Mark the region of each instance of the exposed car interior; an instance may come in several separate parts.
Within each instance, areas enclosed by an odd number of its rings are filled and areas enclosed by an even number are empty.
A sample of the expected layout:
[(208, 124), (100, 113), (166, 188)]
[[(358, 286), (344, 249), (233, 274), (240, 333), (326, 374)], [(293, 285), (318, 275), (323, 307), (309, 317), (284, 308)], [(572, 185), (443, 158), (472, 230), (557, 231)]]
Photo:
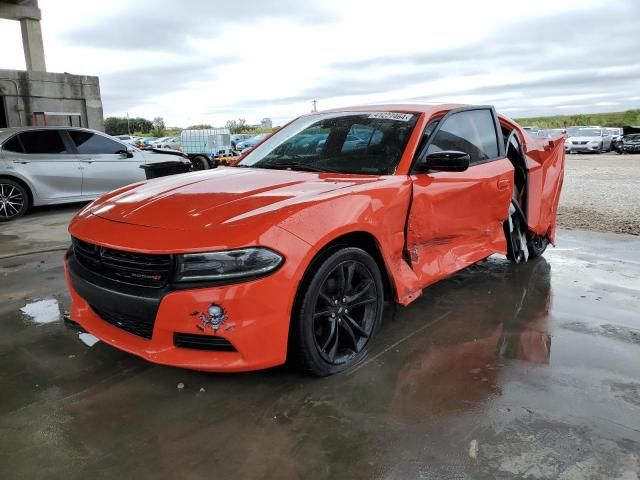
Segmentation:
[(527, 191), (527, 168), (524, 156), (521, 142), (515, 130), (511, 130), (503, 126), (501, 128), (503, 137), (505, 144), (505, 149), (507, 156), (514, 168), (514, 184), (513, 201), (517, 209), (519, 209), (526, 219)]

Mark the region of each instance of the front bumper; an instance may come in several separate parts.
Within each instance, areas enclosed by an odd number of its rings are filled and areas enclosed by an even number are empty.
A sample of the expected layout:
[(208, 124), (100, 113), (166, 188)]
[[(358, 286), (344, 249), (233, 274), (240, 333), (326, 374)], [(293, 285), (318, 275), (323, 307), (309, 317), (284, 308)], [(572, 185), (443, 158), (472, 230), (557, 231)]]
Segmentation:
[(584, 145), (575, 145), (573, 144), (569, 145), (565, 144), (565, 150), (567, 153), (580, 152), (601, 152), (601, 147), (599, 144), (595, 145), (586, 144)]
[(640, 144), (628, 144), (623, 146), (623, 149), (625, 153), (640, 153)]
[[(146, 294), (135, 288), (113, 288), (113, 284), (88, 276), (71, 252), (65, 256), (65, 273), (72, 299), (70, 318), (105, 343), (155, 363), (205, 371), (243, 371), (261, 369), (285, 363), (286, 357), (290, 314), (293, 295), (288, 287), (292, 282), (283, 268), (266, 277), (239, 284)], [(149, 339), (122, 329), (100, 317), (96, 312), (103, 309), (129, 316), (153, 318), (152, 333)], [(177, 347), (174, 343), (174, 333), (215, 336), (226, 340), (233, 346), (232, 350), (216, 351)], [(206, 311), (212, 303), (224, 307), (227, 319), (215, 333), (209, 326), (203, 329), (199, 314)]]

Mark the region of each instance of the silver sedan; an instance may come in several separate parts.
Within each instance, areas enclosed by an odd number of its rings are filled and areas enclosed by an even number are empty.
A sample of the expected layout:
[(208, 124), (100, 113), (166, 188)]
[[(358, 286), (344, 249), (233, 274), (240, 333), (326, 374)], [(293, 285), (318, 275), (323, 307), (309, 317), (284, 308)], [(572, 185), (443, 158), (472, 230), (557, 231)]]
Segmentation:
[(46, 128), (26, 127), (0, 129), (0, 221), (12, 220), (21, 216), (32, 206), (57, 204), (92, 200), (107, 192), (134, 182), (145, 180), (145, 172), (140, 165), (174, 160), (189, 165), (189, 160), (176, 155), (144, 152), (97, 131), (79, 128), (51, 127)]

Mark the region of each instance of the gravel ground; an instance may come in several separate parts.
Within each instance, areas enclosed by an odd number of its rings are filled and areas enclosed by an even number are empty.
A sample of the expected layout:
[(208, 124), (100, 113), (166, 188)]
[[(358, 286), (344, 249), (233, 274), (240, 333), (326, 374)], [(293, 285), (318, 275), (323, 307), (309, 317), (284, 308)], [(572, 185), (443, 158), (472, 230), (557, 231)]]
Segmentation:
[(640, 235), (640, 155), (621, 155), (615, 154), (567, 154), (565, 176), (558, 215), (558, 225), (563, 228), (599, 231)]

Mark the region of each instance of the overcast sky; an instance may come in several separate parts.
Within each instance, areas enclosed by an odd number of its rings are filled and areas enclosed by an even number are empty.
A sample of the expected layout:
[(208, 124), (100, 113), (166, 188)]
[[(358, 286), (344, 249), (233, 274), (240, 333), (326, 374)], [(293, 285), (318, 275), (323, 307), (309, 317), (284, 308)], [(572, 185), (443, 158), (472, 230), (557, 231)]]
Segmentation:
[[(162, 116), (171, 127), (205, 122), (223, 126), (226, 120), (241, 117), (253, 123), (270, 116), (276, 125), (311, 109), (311, 100), (317, 99), (320, 109), (359, 104), (398, 102), (494, 104), (502, 112), (513, 117), (552, 114), (618, 111), (640, 107), (640, 0), (546, 0), (526, 1), (500, 0), (427, 2), (423, 0), (205, 0), (155, 1), (40, 0), (47, 67), (49, 71), (99, 75), (105, 115)], [(0, 20), (0, 68), (25, 69), (18, 23)]]

